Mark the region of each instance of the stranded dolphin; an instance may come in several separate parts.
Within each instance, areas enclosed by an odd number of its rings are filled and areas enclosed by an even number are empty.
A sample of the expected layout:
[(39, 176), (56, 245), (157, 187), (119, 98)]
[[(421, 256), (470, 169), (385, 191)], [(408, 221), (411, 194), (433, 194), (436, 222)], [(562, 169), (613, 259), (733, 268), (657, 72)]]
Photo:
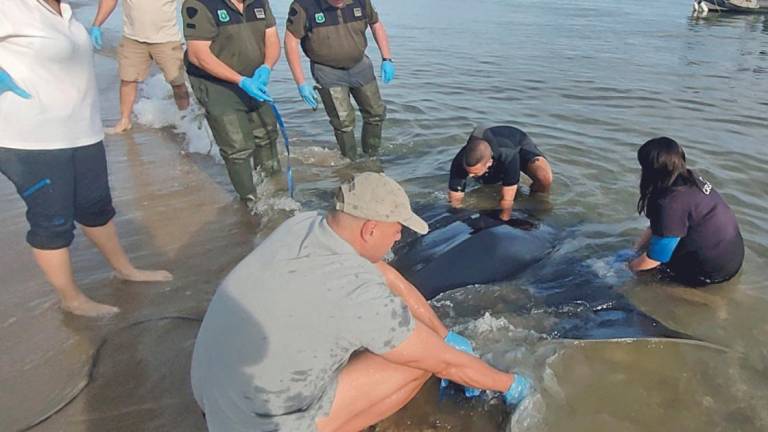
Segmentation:
[(465, 210), (454, 210), (450, 213), (434, 214), (440, 209), (433, 209), (425, 214), (432, 231), (427, 235), (406, 243), (396, 250), (396, 258), (392, 264), (429, 300), (447, 291), (469, 285), (508, 280), (533, 266), (549, 254), (555, 246), (555, 233), (551, 228), (523, 219), (515, 219), (505, 222), (500, 220), (491, 213), (476, 213)]
[(494, 213), (479, 213), (462, 209), (445, 211), (445, 206), (416, 209), (430, 225), (430, 233), (424, 236), (404, 240), (395, 250), (395, 258), (391, 263), (429, 300), (455, 289), (524, 277), (531, 292), (530, 304), (523, 307), (542, 308), (558, 320), (550, 336), (578, 339), (605, 339), (631, 337), (657, 337), (695, 339), (689, 335), (672, 330), (638, 309), (608, 281), (586, 268), (579, 258), (553, 253), (564, 231), (527, 219), (514, 219), (503, 223)]
[(396, 250), (396, 258), (393, 265), (429, 300), (444, 292), (470, 285), (507, 280), (523, 272), (543, 259), (554, 247), (554, 230), (521, 218), (505, 222), (488, 214), (458, 210), (436, 217), (434, 210), (425, 216), (430, 221), (431, 233), (407, 243)]

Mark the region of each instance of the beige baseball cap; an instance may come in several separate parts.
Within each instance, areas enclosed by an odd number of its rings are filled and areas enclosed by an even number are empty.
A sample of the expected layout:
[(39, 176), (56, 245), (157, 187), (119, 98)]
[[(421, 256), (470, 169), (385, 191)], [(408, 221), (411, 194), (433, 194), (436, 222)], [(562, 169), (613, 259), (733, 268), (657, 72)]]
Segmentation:
[(383, 174), (370, 172), (356, 174), (352, 180), (341, 185), (337, 191), (335, 209), (351, 215), (366, 219), (387, 222), (398, 222), (420, 234), (425, 234), (429, 231), (427, 223), (412, 211), (408, 196), (401, 186), (395, 181)]

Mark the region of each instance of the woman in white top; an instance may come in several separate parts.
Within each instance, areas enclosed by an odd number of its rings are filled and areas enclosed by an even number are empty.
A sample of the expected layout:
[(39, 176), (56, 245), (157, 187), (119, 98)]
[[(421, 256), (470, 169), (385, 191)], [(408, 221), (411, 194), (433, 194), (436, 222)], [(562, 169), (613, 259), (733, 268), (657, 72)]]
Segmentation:
[(112, 219), (115, 214), (110, 193), (91, 46), (88, 34), (82, 25), (72, 17), (72, 10), (66, 0), (4, 0), (0, 23), (0, 170), (14, 185), (27, 206), (27, 218), (30, 228), (26, 236), (38, 264), (59, 295), (64, 309), (75, 314), (89, 316), (108, 315), (117, 312), (119, 308), (94, 302), (77, 287), (72, 270), (68, 248), (74, 237), (75, 221), (104, 255), (119, 277), (132, 281), (161, 281), (173, 279), (169, 272), (137, 270), (131, 263), (120, 245)]

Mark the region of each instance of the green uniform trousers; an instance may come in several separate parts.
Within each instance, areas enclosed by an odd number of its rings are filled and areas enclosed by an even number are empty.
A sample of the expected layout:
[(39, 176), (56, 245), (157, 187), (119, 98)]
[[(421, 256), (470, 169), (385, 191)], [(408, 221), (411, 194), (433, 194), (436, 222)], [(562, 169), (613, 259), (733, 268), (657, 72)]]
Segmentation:
[(230, 179), (238, 195), (243, 199), (255, 193), (253, 170), (260, 168), (265, 175), (273, 175), (280, 172), (280, 163), (278, 158), (276, 142), (278, 137), (276, 120), (269, 104), (256, 101), (234, 86), (195, 77), (189, 77), (196, 99), (205, 108), (206, 118), (227, 168)]
[(378, 152), (381, 145), (382, 126), (386, 116), (386, 108), (382, 100), (379, 90), (378, 84), (375, 80), (361, 87), (350, 87), (336, 86), (327, 88), (319, 87), (318, 91), (331, 124), (342, 155), (354, 161), (358, 155), (354, 131), (355, 121), (355, 111), (351, 103), (350, 94), (355, 99), (363, 118), (363, 124), (361, 144), (363, 152), (369, 156), (375, 156)]

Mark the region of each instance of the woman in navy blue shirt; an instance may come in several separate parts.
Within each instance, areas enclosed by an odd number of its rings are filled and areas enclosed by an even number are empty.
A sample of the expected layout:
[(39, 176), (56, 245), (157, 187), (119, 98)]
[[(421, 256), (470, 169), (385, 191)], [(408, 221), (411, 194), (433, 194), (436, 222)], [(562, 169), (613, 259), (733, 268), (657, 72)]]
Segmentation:
[(687, 168), (685, 153), (678, 143), (666, 136), (647, 141), (638, 151), (638, 160), (641, 166), (640, 196), (637, 206), (638, 213), (647, 215), (651, 225), (641, 238), (638, 246), (647, 251), (630, 262), (631, 271), (637, 272), (654, 269), (662, 270), (662, 275), (689, 286), (700, 286), (727, 281), (737, 274), (741, 267), (744, 256), (744, 243), (734, 213), (708, 181), (697, 175)]

